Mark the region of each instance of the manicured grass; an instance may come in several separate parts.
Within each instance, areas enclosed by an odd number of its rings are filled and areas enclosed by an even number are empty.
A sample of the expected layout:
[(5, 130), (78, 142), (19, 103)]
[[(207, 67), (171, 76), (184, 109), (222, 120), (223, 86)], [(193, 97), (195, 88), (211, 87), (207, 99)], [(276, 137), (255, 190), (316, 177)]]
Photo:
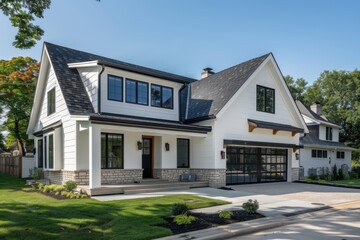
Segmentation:
[(341, 184), (352, 186), (359, 186), (360, 188), (360, 179), (352, 179), (350, 180), (346, 180), (332, 181), (332, 183)]
[(360, 187), (360, 179), (341, 180), (335, 181), (317, 180), (312, 180), (308, 178), (304, 181), (312, 183), (327, 184), (334, 184), (351, 186)]
[(186, 202), (190, 209), (208, 207), (228, 203), (224, 201), (198, 197), (191, 195), (179, 195), (151, 198), (118, 201), (102, 202), (91, 199), (56, 200), (38, 193), (32, 192), (28, 193), (21, 190), (24, 186), (25, 181), (9, 176), (0, 173), (0, 239), (97, 239), (151, 239), (164, 236), (171, 235), (170, 229), (155, 226), (164, 223), (163, 217), (169, 216), (172, 203)]

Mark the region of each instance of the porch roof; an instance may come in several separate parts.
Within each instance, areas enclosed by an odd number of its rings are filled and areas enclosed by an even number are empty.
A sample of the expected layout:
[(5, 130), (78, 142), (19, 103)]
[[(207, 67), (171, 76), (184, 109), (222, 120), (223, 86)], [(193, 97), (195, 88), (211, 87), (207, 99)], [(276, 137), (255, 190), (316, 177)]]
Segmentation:
[(304, 129), (285, 124), (276, 123), (263, 121), (251, 119), (248, 119), (249, 128), (249, 132), (251, 132), (256, 128), (272, 129), (274, 135), (279, 131), (288, 131), (292, 132), (293, 136), (297, 133), (304, 133)]
[(124, 115), (102, 114), (90, 114), (90, 120), (92, 123), (96, 123), (116, 125), (126, 126), (133, 127), (138, 127), (154, 129), (169, 130), (186, 132), (201, 133), (205, 134), (212, 131), (212, 126), (205, 126), (185, 124), (180, 122), (155, 119), (139, 117), (129, 116)]

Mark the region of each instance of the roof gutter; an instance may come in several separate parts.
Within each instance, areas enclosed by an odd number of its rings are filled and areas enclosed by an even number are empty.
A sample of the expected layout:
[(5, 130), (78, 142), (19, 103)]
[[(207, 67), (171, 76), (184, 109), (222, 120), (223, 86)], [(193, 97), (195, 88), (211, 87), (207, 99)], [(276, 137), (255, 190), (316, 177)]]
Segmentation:
[(98, 108), (97, 110), (99, 111), (97, 111), (99, 115), (101, 112), (101, 76), (105, 69), (105, 65), (100, 65), (101, 69), (98, 75)]

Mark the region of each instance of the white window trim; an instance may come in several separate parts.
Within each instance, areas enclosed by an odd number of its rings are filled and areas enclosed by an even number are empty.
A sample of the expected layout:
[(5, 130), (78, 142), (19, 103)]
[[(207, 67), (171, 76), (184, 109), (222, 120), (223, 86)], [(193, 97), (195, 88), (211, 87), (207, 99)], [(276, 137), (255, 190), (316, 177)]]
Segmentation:
[[(55, 133), (54, 131), (52, 132), (51, 132), (44, 134), (42, 138), (43, 138), (43, 169), (46, 170), (54, 170), (55, 168)], [(49, 168), (49, 136), (52, 135), (53, 137), (53, 168)], [(45, 136), (46, 138), (46, 149), (45, 146)], [(46, 155), (45, 157), (45, 153), (46, 151)], [(46, 160), (46, 164), (45, 163)], [(45, 167), (46, 166), (46, 169)]]

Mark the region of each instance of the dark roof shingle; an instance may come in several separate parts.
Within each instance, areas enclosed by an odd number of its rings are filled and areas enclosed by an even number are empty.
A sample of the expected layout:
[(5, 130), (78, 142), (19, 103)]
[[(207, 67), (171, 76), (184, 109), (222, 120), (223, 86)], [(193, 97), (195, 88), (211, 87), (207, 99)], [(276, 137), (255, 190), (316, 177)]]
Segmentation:
[[(185, 121), (192, 122), (214, 117), (218, 113), (249, 78), (271, 53), (270, 53), (242, 63), (209, 76), (205, 78), (190, 84), (190, 96), (186, 111), (186, 117)], [(181, 104), (185, 105), (187, 104), (183, 103)]]

